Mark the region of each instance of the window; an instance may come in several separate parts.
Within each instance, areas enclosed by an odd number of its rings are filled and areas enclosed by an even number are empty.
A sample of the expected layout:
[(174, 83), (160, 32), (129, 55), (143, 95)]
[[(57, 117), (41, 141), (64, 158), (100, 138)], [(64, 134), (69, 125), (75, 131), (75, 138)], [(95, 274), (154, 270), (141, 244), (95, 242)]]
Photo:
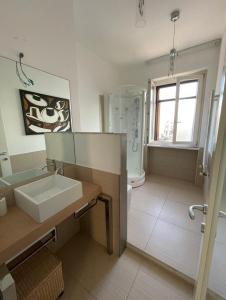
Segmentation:
[(175, 114), (176, 92), (176, 84), (172, 84), (172, 85), (161, 86), (157, 88), (157, 91), (156, 96), (157, 94), (156, 103), (156, 113), (155, 134), (155, 140), (171, 142), (173, 141), (174, 120)]
[(154, 132), (154, 140), (163, 143), (186, 143), (194, 146), (197, 145), (197, 139), (199, 127), (200, 96), (201, 92), (201, 76), (195, 76), (197, 77), (183, 78), (177, 78), (177, 80), (169, 84), (161, 84), (156, 87), (156, 100)]

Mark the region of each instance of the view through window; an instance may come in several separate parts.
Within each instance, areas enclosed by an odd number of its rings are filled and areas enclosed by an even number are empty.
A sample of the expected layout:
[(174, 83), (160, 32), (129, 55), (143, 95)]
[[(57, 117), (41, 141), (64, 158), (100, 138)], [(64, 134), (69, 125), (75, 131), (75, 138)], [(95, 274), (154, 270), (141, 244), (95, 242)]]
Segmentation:
[(171, 84), (158, 86), (156, 90), (156, 107), (155, 130), (155, 140), (173, 143), (171, 142), (191, 143), (193, 142), (194, 134), (194, 128), (196, 112), (199, 80), (191, 80), (189, 81), (183, 81), (178, 84), (175, 83)]

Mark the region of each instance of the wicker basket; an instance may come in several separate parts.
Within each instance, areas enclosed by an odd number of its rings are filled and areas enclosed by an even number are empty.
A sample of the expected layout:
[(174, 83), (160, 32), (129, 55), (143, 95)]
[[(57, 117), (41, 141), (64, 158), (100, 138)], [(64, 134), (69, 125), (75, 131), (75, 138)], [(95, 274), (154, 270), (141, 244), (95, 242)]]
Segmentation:
[(64, 289), (64, 284), (62, 270), (62, 265), (61, 261), (46, 248), (43, 249), (12, 271), (12, 275), (14, 279), (16, 284), (17, 294), (18, 300), (54, 300), (58, 298), (62, 293)]

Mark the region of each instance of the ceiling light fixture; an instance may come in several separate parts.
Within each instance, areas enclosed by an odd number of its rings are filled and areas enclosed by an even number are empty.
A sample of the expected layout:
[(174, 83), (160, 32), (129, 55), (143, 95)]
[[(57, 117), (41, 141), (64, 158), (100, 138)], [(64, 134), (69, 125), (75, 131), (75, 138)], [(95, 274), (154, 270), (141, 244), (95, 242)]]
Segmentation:
[(136, 0), (136, 27), (144, 27), (146, 24), (146, 18), (145, 20), (146, 13), (145, 0)]
[(19, 79), (23, 85), (28, 86), (32, 86), (34, 85), (34, 81), (27, 76), (23, 69), (22, 64), (22, 60), (24, 57), (24, 55), (21, 51), (19, 54), (19, 61), (20, 62), (16, 61), (16, 73)]
[(174, 10), (171, 14), (171, 15), (170, 19), (172, 23), (173, 21), (173, 40), (172, 42), (173, 46), (171, 50), (170, 51), (170, 55), (169, 53), (170, 59), (169, 74), (167, 75), (172, 76), (173, 76), (175, 71), (175, 64), (176, 56), (178, 55), (177, 51), (175, 47), (175, 43), (176, 27), (176, 21), (179, 20), (180, 16), (180, 11), (178, 10)]

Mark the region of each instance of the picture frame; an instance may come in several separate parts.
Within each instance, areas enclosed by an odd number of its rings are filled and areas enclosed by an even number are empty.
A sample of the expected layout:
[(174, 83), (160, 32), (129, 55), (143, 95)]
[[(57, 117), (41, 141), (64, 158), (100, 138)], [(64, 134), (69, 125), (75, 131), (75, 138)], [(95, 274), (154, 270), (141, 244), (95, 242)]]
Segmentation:
[(24, 123), (25, 131), (26, 135), (32, 135), (48, 133), (53, 132), (69, 132), (72, 130), (71, 123), (70, 103), (69, 99), (66, 99), (58, 97), (20, 89), (19, 91), (20, 95)]

